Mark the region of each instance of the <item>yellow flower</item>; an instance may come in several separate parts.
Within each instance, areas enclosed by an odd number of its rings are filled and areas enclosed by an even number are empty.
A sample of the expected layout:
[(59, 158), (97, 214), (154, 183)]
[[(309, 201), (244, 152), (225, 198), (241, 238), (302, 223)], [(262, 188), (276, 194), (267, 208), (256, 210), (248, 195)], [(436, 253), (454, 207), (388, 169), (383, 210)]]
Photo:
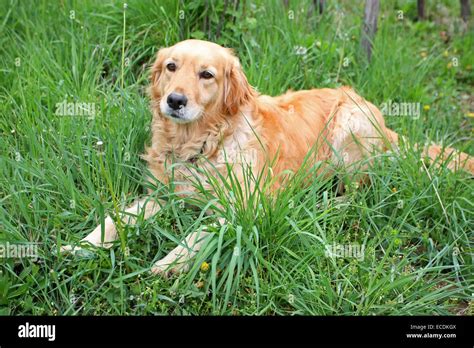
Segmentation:
[(423, 109), (426, 111), (429, 111), (430, 109), (430, 105), (424, 105)]
[(447, 64), (447, 68), (450, 69), (452, 68), (452, 62), (450, 62)]
[(474, 118), (474, 112), (468, 112), (466, 115), (469, 117)]
[(209, 265), (208, 263), (204, 261), (201, 265), (200, 269), (201, 269), (202, 272), (206, 272), (208, 271), (210, 266)]
[(448, 57), (449, 54), (447, 50), (446, 49), (443, 53), (444, 58), (445, 57)]
[(397, 188), (395, 187), (393, 187), (392, 190), (393, 193), (396, 193), (397, 192)]

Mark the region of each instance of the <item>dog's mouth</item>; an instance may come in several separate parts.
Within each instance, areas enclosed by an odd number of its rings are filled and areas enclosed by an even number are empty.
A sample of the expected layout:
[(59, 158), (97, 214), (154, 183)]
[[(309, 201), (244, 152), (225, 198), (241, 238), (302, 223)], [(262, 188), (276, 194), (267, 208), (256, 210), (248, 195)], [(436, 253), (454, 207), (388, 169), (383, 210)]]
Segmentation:
[(188, 118), (188, 112), (184, 109), (186, 108), (180, 108), (182, 109), (175, 110), (169, 109), (164, 112), (163, 113), (165, 117), (167, 117), (175, 122), (180, 123), (187, 123), (192, 121), (193, 119)]
[(182, 107), (178, 109), (173, 109), (166, 105), (161, 104), (160, 106), (161, 112), (164, 116), (176, 123), (189, 123), (194, 121), (201, 117), (202, 112), (201, 112), (200, 108), (192, 107)]
[(182, 119), (184, 116), (184, 108), (181, 108), (177, 110), (169, 110), (167, 113), (166, 111), (166, 115), (171, 117), (173, 118)]

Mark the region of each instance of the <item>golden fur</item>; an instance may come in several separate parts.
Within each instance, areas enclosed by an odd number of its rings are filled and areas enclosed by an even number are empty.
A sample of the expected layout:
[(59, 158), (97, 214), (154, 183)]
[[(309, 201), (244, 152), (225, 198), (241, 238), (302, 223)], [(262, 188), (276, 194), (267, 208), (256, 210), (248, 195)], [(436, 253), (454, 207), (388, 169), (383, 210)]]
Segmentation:
[[(251, 161), (252, 169), (258, 172), (269, 166), (274, 176), (278, 176), (284, 171), (298, 171), (309, 150), (314, 149), (314, 160), (331, 162), (349, 167), (368, 155), (374, 150), (383, 151), (399, 138), (396, 134), (386, 128), (382, 114), (375, 106), (358, 95), (349, 86), (336, 89), (315, 89), (288, 93), (277, 97), (261, 96), (249, 85), (237, 59), (230, 50), (213, 43), (196, 40), (187, 40), (160, 51), (152, 68), (150, 93), (152, 100), (153, 121), (152, 126), (152, 144), (144, 157), (148, 162), (152, 172), (159, 180), (166, 182), (170, 179), (166, 168), (172, 163), (185, 163), (200, 156), (207, 158), (201, 165), (207, 166), (207, 161), (224, 173), (227, 169), (220, 159), (225, 151), (227, 163), (237, 159), (237, 155)], [(185, 124), (177, 123), (164, 116), (157, 104), (168, 94), (176, 91), (191, 97), (204, 111), (197, 120)], [(205, 104), (201, 100), (199, 82), (196, 66), (214, 66), (217, 71), (214, 83), (214, 91)], [(170, 58), (178, 62), (178, 70), (166, 73), (164, 63)], [(185, 168), (181, 173), (182, 179), (189, 175), (190, 168)], [(436, 152), (433, 146), (428, 154), (439, 156), (441, 149)], [(466, 163), (472, 171), (472, 159)], [(462, 159), (467, 159), (466, 155), (462, 154)], [(237, 154), (235, 148), (240, 150)]]
[[(231, 50), (209, 42), (194, 40), (187, 40), (168, 48), (161, 49), (152, 68), (150, 92), (153, 116), (151, 145), (144, 156), (153, 175), (162, 182), (169, 182), (172, 167), (179, 192), (192, 192), (191, 178), (201, 178), (205, 188), (205, 179), (200, 170), (218, 171), (226, 178), (229, 162), (239, 180), (243, 180), (242, 168), (248, 164), (256, 177), (261, 170), (277, 179), (271, 189), (279, 188), (287, 176), (283, 173), (298, 171), (311, 149), (310, 164), (318, 161), (346, 168), (349, 172), (365, 158), (369, 160), (364, 162), (367, 168), (373, 151), (385, 151), (398, 143), (398, 135), (386, 127), (381, 113), (375, 106), (358, 95), (349, 87), (334, 89), (315, 89), (288, 93), (277, 97), (259, 95), (249, 84), (236, 57)], [(183, 242), (152, 267), (152, 272), (165, 275), (187, 269), (190, 260), (210, 235), (205, 232), (199, 231), (190, 234)], [(465, 154), (457, 152), (453, 149), (433, 145), (425, 148), (423, 154), (434, 160), (446, 161), (450, 169), (464, 168), (474, 174), (474, 160)], [(102, 226), (98, 227), (83, 240), (97, 246), (109, 247), (118, 236), (114, 221), (107, 216), (102, 239)], [(121, 216), (124, 223), (134, 223), (136, 219), (129, 215), (143, 212), (145, 218), (152, 216), (160, 209), (158, 202), (149, 202), (146, 197), (127, 209), (127, 215)], [(187, 97), (187, 104), (174, 109), (168, 99), (173, 92)], [(363, 177), (352, 178), (361, 182)], [(68, 245), (62, 250), (72, 250)]]

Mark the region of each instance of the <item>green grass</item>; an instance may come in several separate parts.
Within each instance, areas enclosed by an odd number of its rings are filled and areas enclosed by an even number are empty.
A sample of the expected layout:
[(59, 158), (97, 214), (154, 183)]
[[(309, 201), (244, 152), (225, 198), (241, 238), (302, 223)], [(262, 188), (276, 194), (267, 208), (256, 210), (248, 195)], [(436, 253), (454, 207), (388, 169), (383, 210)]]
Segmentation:
[[(358, 188), (350, 186), (343, 201), (335, 196), (336, 179), (321, 179), (310, 167), (295, 176), (294, 182), (273, 198), (252, 194), (248, 208), (242, 205), (241, 188), (234, 183), (199, 202), (181, 202), (168, 187), (157, 186), (156, 194), (168, 202), (154, 218), (123, 228), (127, 249), (119, 241), (116, 247), (76, 257), (57, 255), (59, 245), (80, 240), (116, 208), (125, 207), (145, 191), (143, 177), (147, 167), (139, 157), (148, 141), (151, 116), (146, 91), (149, 67), (159, 47), (191, 37), (212, 39), (236, 49), (250, 82), (262, 93), (276, 95), (290, 89), (350, 85), (376, 105), (389, 101), (422, 103), (421, 118), (386, 116), (389, 127), (417, 142), (435, 140), (474, 154), (472, 138), (472, 89), (474, 82), (474, 31), (458, 32), (458, 2), (440, 0), (439, 5), (428, 4), (429, 21), (416, 23), (415, 1), (383, 2), (372, 62), (368, 64), (359, 49), (359, 42), (363, 5), (329, 0), (325, 14), (308, 19), (301, 9), (308, 8), (308, 2), (290, 1), (294, 19), (290, 19), (281, 2), (247, 1), (245, 18), (241, 12), (229, 16), (220, 36), (215, 34), (223, 4), (207, 7), (197, 1), (186, 2), (185, 19), (174, 1), (130, 1), (124, 18), (123, 3), (115, 1), (40, 1), (36, 2), (0, 0), (0, 204), (0, 243), (39, 242), (40, 260), (0, 259), (0, 314), (128, 314), (235, 314), (400, 315), (473, 313), (474, 184), (467, 174), (433, 166), (424, 168), (417, 152), (405, 150), (396, 158), (381, 154), (369, 173), (370, 185)], [(166, 280), (149, 274), (149, 268), (187, 234), (207, 226), (214, 238), (200, 251), (190, 272)], [(96, 103), (96, 118), (55, 116), (56, 104), (63, 100)], [(356, 244), (365, 245), (365, 259), (325, 257), (325, 245)], [(203, 211), (218, 202), (224, 208), (209, 217)], [(223, 227), (212, 227), (220, 215), (231, 222)], [(297, 185), (309, 173), (313, 178), (309, 186)], [(307, 47), (306, 56), (296, 55), (294, 46)], [(440, 31), (447, 31), (451, 38), (447, 44), (440, 37)], [(404, 10), (404, 21), (397, 20), (398, 9)], [(210, 265), (206, 272), (199, 269), (204, 261)], [(448, 66), (454, 56), (458, 59), (458, 66)], [(443, 7), (450, 15), (440, 15)]]

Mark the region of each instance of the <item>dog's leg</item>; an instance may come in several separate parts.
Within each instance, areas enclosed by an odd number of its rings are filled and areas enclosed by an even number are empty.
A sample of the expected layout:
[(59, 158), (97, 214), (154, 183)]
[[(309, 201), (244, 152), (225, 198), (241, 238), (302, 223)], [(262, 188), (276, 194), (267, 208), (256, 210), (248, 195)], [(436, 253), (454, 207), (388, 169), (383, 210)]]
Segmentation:
[(155, 263), (151, 270), (152, 273), (161, 275), (165, 277), (172, 273), (184, 272), (188, 270), (189, 268), (190, 261), (196, 254), (204, 244), (210, 235), (210, 233), (202, 231), (194, 232), (187, 236), (182, 243), (163, 258)]
[[(98, 247), (110, 248), (113, 244), (112, 242), (118, 238), (116, 227), (111, 217), (107, 216), (104, 222), (104, 237), (102, 241), (102, 225), (97, 226), (91, 233), (81, 240), (81, 243), (88, 243)], [(137, 215), (144, 211), (144, 218), (147, 219), (155, 214), (160, 210), (160, 206), (156, 200), (147, 197), (136, 202), (125, 210), (121, 215), (121, 221), (125, 224), (135, 224)], [(76, 247), (69, 245), (61, 247), (61, 252), (75, 251), (80, 250), (80, 247)]]

